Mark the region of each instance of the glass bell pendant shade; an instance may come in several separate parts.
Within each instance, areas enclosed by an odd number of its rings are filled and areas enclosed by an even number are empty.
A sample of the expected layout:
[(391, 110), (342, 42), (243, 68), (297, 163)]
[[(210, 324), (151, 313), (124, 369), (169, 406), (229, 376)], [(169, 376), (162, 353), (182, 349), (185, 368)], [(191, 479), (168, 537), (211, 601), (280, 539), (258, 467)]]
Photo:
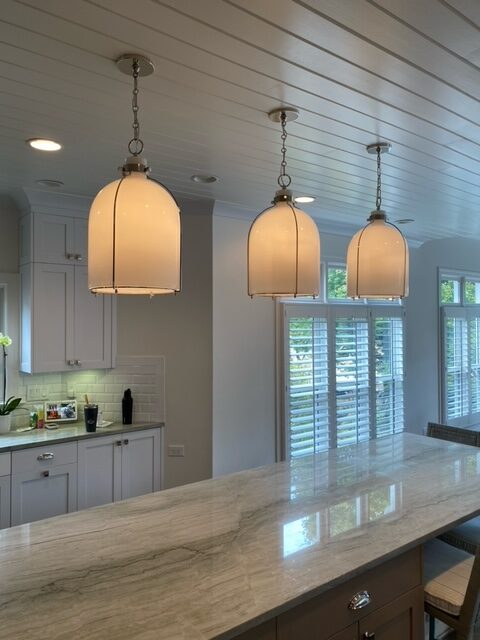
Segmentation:
[(265, 210), (254, 221), (250, 229), (248, 239), (248, 295), (253, 296), (315, 296), (319, 295), (320, 279), (320, 239), (317, 226), (310, 216), (293, 205), (291, 201), (277, 201), (272, 207)]
[(146, 295), (169, 294), (181, 291), (181, 231), (179, 207), (168, 189), (151, 179), (142, 171), (134, 171), (124, 177), (105, 186), (94, 199), (90, 212), (88, 230), (88, 286), (92, 293), (113, 294), (141, 294)]
[(408, 297), (409, 267), (409, 257), (408, 248), (405, 238), (397, 227), (387, 222), (384, 215), (370, 221), (366, 226), (355, 234), (349, 245), (347, 255), (347, 296), (354, 298), (378, 298), (387, 299)]

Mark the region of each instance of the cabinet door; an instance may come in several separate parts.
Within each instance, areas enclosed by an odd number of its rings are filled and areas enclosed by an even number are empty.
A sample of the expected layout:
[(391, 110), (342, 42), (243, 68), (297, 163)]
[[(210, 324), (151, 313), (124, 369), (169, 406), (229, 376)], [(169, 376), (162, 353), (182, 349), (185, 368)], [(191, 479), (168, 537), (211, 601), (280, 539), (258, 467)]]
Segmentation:
[(358, 623), (350, 626), (346, 629), (330, 637), (328, 640), (358, 640)]
[(34, 261), (55, 264), (70, 264), (74, 258), (75, 250), (74, 233), (74, 219), (70, 217), (53, 215), (41, 213), (34, 213)]
[(276, 619), (273, 619), (240, 635), (235, 637), (235, 640), (276, 640)]
[(78, 510), (109, 503), (121, 499), (121, 462), (122, 444), (121, 433), (117, 436), (97, 437), (78, 441)]
[(33, 336), (33, 345), (32, 372), (58, 372), (72, 369), (68, 362), (74, 358), (73, 351), (74, 344), (73, 333), (74, 269), (73, 265), (60, 265), (37, 263), (34, 268), (32, 330)]
[(74, 337), (74, 358), (82, 369), (112, 368), (112, 296), (91, 294), (88, 289), (87, 266), (76, 266), (75, 270)]
[(422, 640), (424, 631), (423, 626), (423, 587), (420, 586), (403, 595), (359, 621), (360, 636), (362, 640), (369, 638), (377, 640)]
[(11, 478), (12, 483), (11, 490), (11, 520), (13, 526), (75, 511), (77, 504), (77, 464), (69, 464), (55, 467), (42, 471), (30, 471), (23, 473), (13, 474)]
[(10, 476), (4, 476), (0, 478), (0, 529), (10, 527)]
[(88, 219), (74, 218), (74, 224), (75, 248), (74, 257), (77, 262), (82, 262), (87, 264), (88, 252), (87, 254), (88, 244)]
[(145, 431), (124, 433), (122, 451), (122, 500), (160, 490), (161, 486), (160, 478), (161, 454), (160, 429), (150, 429)]

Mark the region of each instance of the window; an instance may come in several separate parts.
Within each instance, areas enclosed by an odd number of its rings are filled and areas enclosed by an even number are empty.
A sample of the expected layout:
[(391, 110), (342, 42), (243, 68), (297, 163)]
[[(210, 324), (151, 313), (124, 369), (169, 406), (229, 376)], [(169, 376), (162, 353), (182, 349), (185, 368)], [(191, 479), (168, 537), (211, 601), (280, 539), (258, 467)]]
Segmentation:
[(439, 302), (441, 309), (442, 338), (441, 345), (441, 356), (443, 376), (442, 383), (442, 419), (447, 423), (465, 426), (479, 421), (480, 417), (480, 276), (476, 274), (448, 274), (440, 273), (440, 281)]
[(327, 264), (327, 300), (347, 300), (347, 281), (346, 266), (339, 264)]
[(403, 431), (404, 427), (403, 392), (404, 364), (404, 312), (402, 308), (383, 306), (372, 307), (353, 305), (287, 304), (284, 309), (285, 313), (286, 449), (289, 457), (296, 457)]

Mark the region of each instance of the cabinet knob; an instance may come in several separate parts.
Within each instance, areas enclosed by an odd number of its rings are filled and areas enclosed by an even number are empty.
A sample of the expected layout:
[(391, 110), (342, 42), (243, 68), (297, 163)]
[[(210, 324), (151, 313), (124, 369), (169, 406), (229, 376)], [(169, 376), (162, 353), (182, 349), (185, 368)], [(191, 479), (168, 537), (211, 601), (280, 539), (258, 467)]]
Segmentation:
[[(359, 610), (369, 605), (371, 601), (371, 597), (368, 591), (364, 590), (359, 592), (353, 596), (348, 605), (349, 610)], [(370, 637), (369, 635), (364, 637)]]
[(73, 366), (75, 363), (75, 361), (71, 359), (67, 361), (67, 363), (69, 366)]
[(78, 254), (78, 253), (74, 255), (74, 259), (77, 261), (82, 261), (83, 259), (83, 258), (82, 254)]
[(371, 640), (375, 640), (375, 633), (373, 632), (371, 633), (367, 631), (366, 633), (365, 631), (363, 638), (366, 640), (370, 639)]
[(50, 473), (50, 471), (48, 470), (46, 470), (42, 472), (42, 476), (47, 477), (49, 477)]
[(66, 258), (69, 260), (73, 260), (74, 258), (74, 254), (70, 253), (66, 253)]
[(128, 439), (124, 439), (123, 442), (123, 444), (127, 445), (129, 444), (129, 440)]
[(45, 452), (37, 456), (37, 460), (40, 461), (51, 460), (55, 457), (53, 453), (49, 452)]
[(115, 444), (116, 446), (120, 446), (122, 445), (122, 441), (121, 440), (117, 440), (116, 442), (115, 440)]
[(75, 365), (80, 366), (81, 366), (82, 363), (81, 360), (76, 359), (75, 361)]

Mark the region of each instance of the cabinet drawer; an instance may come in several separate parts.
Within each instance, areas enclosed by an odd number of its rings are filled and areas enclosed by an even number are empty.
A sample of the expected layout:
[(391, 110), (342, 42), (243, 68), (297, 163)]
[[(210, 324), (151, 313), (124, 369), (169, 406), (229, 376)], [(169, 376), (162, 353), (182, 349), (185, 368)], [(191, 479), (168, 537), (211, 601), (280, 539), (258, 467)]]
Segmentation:
[(68, 443), (53, 445), (48, 445), (12, 452), (12, 474), (22, 473), (30, 471), (34, 471), (77, 462), (77, 442)]
[(11, 456), (10, 452), (3, 452), (5, 453), (0, 453), (0, 477), (10, 475), (11, 471)]
[[(324, 640), (374, 611), (421, 584), (421, 548), (416, 548), (375, 568), (296, 607), (278, 616), (277, 640)], [(348, 605), (354, 596), (366, 590), (370, 596), (370, 604), (356, 610), (350, 609)]]

